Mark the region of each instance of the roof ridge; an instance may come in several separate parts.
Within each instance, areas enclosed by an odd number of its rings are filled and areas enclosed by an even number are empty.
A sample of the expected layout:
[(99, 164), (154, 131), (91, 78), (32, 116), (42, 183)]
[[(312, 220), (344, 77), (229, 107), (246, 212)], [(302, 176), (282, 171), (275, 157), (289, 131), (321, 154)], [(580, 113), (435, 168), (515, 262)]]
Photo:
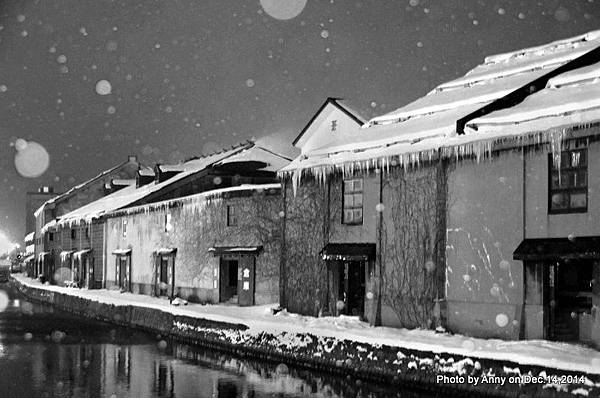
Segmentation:
[(241, 142), (237, 144), (232, 145), (229, 149), (224, 147), (218, 150), (213, 151), (206, 154), (202, 154), (198, 156), (193, 156), (184, 160), (183, 163), (186, 163), (193, 160), (205, 159), (215, 155), (221, 154), (226, 152), (229, 151), (244, 147), (250, 146), (250, 144), (255, 145), (255, 143), (251, 140), (246, 140), (245, 142)]

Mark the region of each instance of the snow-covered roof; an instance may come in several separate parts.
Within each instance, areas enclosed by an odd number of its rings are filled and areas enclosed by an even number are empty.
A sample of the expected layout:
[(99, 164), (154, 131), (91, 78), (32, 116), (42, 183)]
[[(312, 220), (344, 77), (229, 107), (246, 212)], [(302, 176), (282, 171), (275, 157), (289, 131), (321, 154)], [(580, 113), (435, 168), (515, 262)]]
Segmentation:
[(155, 174), (153, 169), (149, 167), (147, 167), (143, 166), (145, 167), (140, 167), (140, 170), (139, 168), (138, 173), (142, 176), (154, 176)]
[(74, 258), (82, 258), (80, 257), (84, 254), (86, 254), (91, 252), (91, 249), (82, 249), (84, 250), (75, 251), (73, 254)]
[(183, 162), (178, 164), (161, 164), (157, 165), (157, 168), (161, 170), (163, 172), (180, 172), (184, 170)]
[(127, 186), (132, 185), (136, 183), (136, 180), (134, 179), (112, 179), (112, 184), (115, 185), (122, 185)]
[(32, 242), (34, 240), (35, 232), (35, 231), (28, 234), (24, 237), (24, 242)]
[[(291, 164), (281, 170), (282, 175), (294, 175), (296, 182), (305, 171), (322, 176), (336, 169), (349, 171), (360, 168), (384, 167), (390, 163), (412, 164), (432, 159), (441, 151), (444, 156), (481, 155), (481, 150), (489, 151), (495, 142), (508, 138), (521, 138), (526, 133), (535, 133), (589, 123), (599, 119), (596, 107), (600, 105), (599, 64), (572, 70), (550, 79), (545, 87), (528, 97), (520, 104), (468, 121), (464, 135), (457, 134), (457, 121), (489, 104), (528, 85), (535, 80), (600, 46), (600, 31), (593, 31), (586, 34), (540, 46), (488, 57), (483, 64), (476, 67), (462, 77), (440, 85), (425, 96), (403, 107), (371, 120), (362, 129), (339, 134), (334, 142), (296, 158)], [(501, 123), (512, 128), (497, 128)]]
[(177, 251), (177, 248), (163, 247), (165, 248), (160, 248), (155, 251), (156, 254), (159, 255), (164, 255), (171, 254)]
[(215, 167), (220, 165), (237, 163), (248, 162), (256, 162), (265, 164), (265, 166), (260, 168), (260, 170), (276, 172), (290, 163), (291, 159), (285, 157), (260, 146), (254, 146), (246, 150), (237, 153), (215, 163)]
[(269, 184), (246, 184), (213, 190), (178, 198), (170, 199), (158, 202), (125, 208), (111, 212), (110, 215), (115, 216), (119, 216), (125, 214), (132, 214), (160, 209), (168, 208), (175, 204), (198, 206), (202, 206), (214, 200), (218, 200), (228, 193), (235, 192), (252, 191), (263, 192), (280, 189), (281, 183), (271, 183)]
[(127, 161), (117, 165), (109, 169), (102, 172), (94, 177), (75, 186), (63, 193), (48, 200), (41, 205), (34, 213), (36, 217), (40, 214), (44, 207), (68, 196), (85, 187), (91, 183), (101, 178), (136, 159), (131, 156)]
[(131, 253), (132, 249), (130, 248), (126, 248), (124, 249), (117, 249), (112, 252), (112, 254), (119, 255), (125, 255)]
[[(290, 161), (283, 157), (250, 143), (183, 163), (183, 171), (160, 183), (153, 182), (138, 188), (134, 185), (129, 186), (79, 208), (62, 216), (57, 220), (53, 220), (44, 226), (43, 232), (56, 225), (70, 225), (82, 221), (89, 222), (110, 213), (126, 207), (149, 195), (162, 189), (169, 185), (174, 183), (214, 165), (221, 164), (225, 160), (230, 158), (235, 162), (255, 160), (263, 162), (269, 165), (266, 169), (276, 170)], [(237, 187), (227, 188), (210, 192), (217, 192), (240, 189), (250, 189), (242, 184), (243, 188)], [(270, 184), (263, 184), (259, 187), (266, 187)]]

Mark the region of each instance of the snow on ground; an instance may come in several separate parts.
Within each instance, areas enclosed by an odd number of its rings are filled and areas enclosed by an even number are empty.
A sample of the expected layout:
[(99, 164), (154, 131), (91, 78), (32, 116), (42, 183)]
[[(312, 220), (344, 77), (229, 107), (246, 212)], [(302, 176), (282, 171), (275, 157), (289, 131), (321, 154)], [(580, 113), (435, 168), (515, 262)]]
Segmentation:
[(50, 285), (45, 285), (22, 274), (13, 274), (14, 278), (25, 285), (84, 298), (108, 304), (137, 306), (153, 308), (177, 315), (201, 318), (221, 322), (246, 324), (249, 328), (247, 333), (258, 334), (263, 331), (275, 334), (285, 333), (309, 333), (317, 336), (338, 338), (376, 345), (385, 345), (403, 347), (410, 349), (468, 356), (474, 358), (511, 361), (524, 365), (534, 365), (577, 372), (600, 374), (600, 352), (580, 345), (542, 340), (506, 341), (495, 339), (482, 339), (418, 329), (413, 330), (384, 327), (373, 327), (355, 317), (344, 316), (319, 318), (288, 313), (283, 311), (273, 315), (271, 310), (278, 304), (248, 307), (242, 307), (227, 305), (212, 305), (192, 304), (182, 307), (171, 306), (167, 299), (110, 290), (89, 290), (68, 288)]

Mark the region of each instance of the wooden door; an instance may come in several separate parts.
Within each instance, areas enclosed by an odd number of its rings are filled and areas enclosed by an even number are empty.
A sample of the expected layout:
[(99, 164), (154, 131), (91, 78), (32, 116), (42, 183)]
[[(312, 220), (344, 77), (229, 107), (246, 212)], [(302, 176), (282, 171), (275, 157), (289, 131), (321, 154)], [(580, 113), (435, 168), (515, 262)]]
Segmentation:
[(238, 290), (239, 306), (249, 306), (254, 305), (255, 277), (255, 256), (240, 256), (239, 268), (240, 270), (238, 280)]

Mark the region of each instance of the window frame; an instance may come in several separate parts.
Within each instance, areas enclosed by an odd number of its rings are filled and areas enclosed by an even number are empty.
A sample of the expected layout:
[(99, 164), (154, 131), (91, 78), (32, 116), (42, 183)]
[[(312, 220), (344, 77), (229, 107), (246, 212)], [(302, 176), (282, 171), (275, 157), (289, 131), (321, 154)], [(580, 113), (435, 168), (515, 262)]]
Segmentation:
[(71, 228), (70, 235), (70, 237), (73, 241), (73, 239), (77, 239), (77, 229), (75, 228)]
[[(347, 225), (362, 225), (364, 220), (364, 178), (350, 178), (342, 180), (342, 224)], [(352, 206), (347, 205), (346, 200), (346, 195), (353, 195), (353, 201), (354, 203), (354, 196), (359, 194), (361, 195), (361, 203), (359, 207), (353, 203), (352, 202)], [(346, 216), (346, 211), (352, 211), (353, 216), (351, 220), (348, 220)], [(354, 217), (354, 211), (359, 210), (360, 208), (360, 220)], [(350, 181), (352, 185), (352, 190), (347, 193), (346, 186)], [(360, 180), (360, 190), (355, 188), (355, 183)]]
[(236, 206), (232, 205), (227, 205), (226, 210), (226, 224), (229, 228), (230, 227), (238, 226), (238, 218), (236, 212)]
[(172, 221), (172, 217), (171, 213), (165, 213), (164, 222), (164, 232), (168, 233), (172, 231), (173, 229)]
[[(554, 165), (552, 154), (548, 154), (548, 182), (547, 209), (549, 215), (562, 214), (568, 214), (585, 213), (588, 211), (589, 195), (589, 156), (587, 147), (580, 147), (561, 151), (561, 165), (556, 169)], [(585, 172), (585, 186), (572, 186), (553, 188), (553, 177), (557, 172), (563, 178), (572, 174), (572, 173)], [(552, 196), (557, 193), (566, 193), (568, 196), (567, 207), (558, 209), (552, 209)], [(576, 194), (581, 194), (585, 193), (585, 207), (571, 207), (571, 195)], [(571, 157), (573, 152), (581, 152), (585, 154), (585, 164), (573, 167), (571, 164)], [(563, 167), (563, 160), (565, 157), (569, 159), (569, 166)]]

